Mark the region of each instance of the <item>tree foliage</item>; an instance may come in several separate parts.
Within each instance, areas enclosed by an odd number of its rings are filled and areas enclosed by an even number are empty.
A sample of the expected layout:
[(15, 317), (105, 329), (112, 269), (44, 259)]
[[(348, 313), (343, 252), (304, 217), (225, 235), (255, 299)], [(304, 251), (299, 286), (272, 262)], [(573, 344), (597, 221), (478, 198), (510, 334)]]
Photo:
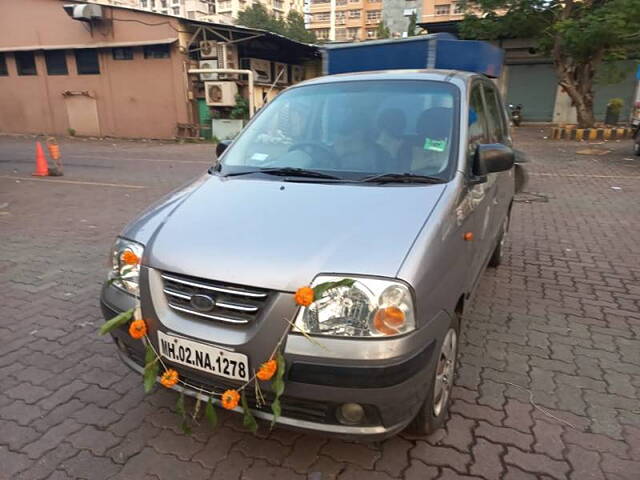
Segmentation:
[(380, 39), (390, 38), (391, 35), (390, 30), (386, 25), (384, 21), (380, 21), (377, 26), (376, 35), (377, 38)]
[(314, 33), (305, 29), (304, 20), (303, 15), (296, 11), (291, 10), (285, 20), (277, 18), (267, 10), (264, 4), (258, 2), (238, 13), (238, 24), (248, 27), (270, 31), (304, 43), (314, 43), (316, 40)]
[(409, 19), (409, 24), (407, 30), (407, 35), (410, 37), (415, 36), (416, 34), (417, 19), (417, 15), (414, 11), (414, 13), (412, 13)]
[(460, 29), (461, 37), (492, 40), (515, 38), (527, 38), (536, 41), (540, 52), (551, 57), (561, 86), (571, 99), (577, 110), (579, 126), (590, 127), (595, 123), (593, 112), (593, 84), (596, 73), (606, 62), (626, 59), (639, 52), (640, 40), (640, 0), (467, 0), (464, 5), (466, 13)]

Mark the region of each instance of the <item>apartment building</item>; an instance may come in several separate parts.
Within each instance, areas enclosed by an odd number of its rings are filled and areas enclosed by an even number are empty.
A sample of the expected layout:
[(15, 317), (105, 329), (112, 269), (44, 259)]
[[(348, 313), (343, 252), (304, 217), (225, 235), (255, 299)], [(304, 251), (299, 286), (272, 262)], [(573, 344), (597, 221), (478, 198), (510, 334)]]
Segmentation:
[(215, 0), (136, 0), (134, 6), (146, 10), (154, 12), (178, 16), (186, 18), (199, 20), (204, 16), (215, 14)]
[(310, 9), (310, 21), (307, 28), (315, 32), (317, 40), (346, 41), (372, 39), (376, 38), (377, 27), (382, 19), (382, 0), (311, 0)]
[(421, 14), (418, 18), (419, 23), (426, 24), (432, 23), (453, 22), (462, 20), (464, 16), (464, 10), (462, 2), (458, 2), (449, 0), (420, 0), (422, 3)]
[(271, 12), (276, 18), (285, 19), (291, 10), (296, 11), (302, 14), (304, 9), (304, 0), (216, 0), (216, 6), (215, 10), (217, 14), (223, 15), (227, 15), (233, 18), (237, 18), (239, 12), (249, 7), (255, 3), (261, 3), (266, 7), (267, 11)]
[(307, 28), (313, 31), (319, 40), (334, 41), (359, 41), (377, 38), (378, 24), (383, 21), (390, 30), (391, 35), (397, 37), (406, 36), (411, 14), (417, 11), (419, 0), (310, 0)]

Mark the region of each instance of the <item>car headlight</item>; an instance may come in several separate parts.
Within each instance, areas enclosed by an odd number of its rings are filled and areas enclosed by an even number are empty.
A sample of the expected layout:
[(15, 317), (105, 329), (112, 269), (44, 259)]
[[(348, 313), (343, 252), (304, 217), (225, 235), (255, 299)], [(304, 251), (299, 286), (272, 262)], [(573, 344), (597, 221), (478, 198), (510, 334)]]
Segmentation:
[[(415, 330), (415, 315), (411, 292), (405, 284), (396, 281), (371, 278), (352, 278), (356, 281), (350, 286), (340, 286), (327, 291), (307, 307), (299, 308), (293, 330), (312, 335), (324, 335), (350, 337), (389, 337), (403, 334)], [(320, 275), (314, 280), (311, 286), (313, 287), (322, 283), (340, 280), (344, 277), (326, 276)]]
[(136, 296), (139, 296), (139, 281), (140, 263), (143, 253), (143, 245), (123, 238), (118, 238), (113, 246), (111, 255), (112, 267), (109, 278), (113, 285), (123, 290)]

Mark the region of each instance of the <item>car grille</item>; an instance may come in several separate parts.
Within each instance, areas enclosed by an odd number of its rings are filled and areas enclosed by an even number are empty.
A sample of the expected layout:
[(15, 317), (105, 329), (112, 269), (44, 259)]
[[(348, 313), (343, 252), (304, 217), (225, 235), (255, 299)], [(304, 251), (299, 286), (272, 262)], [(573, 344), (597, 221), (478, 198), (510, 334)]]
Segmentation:
[[(246, 324), (254, 320), (268, 300), (270, 291), (262, 289), (234, 285), (222, 282), (196, 278), (172, 273), (163, 273), (164, 290), (169, 306), (177, 311), (202, 318), (234, 324)], [(214, 300), (215, 306), (206, 311), (196, 309), (191, 303), (192, 295), (205, 295)]]

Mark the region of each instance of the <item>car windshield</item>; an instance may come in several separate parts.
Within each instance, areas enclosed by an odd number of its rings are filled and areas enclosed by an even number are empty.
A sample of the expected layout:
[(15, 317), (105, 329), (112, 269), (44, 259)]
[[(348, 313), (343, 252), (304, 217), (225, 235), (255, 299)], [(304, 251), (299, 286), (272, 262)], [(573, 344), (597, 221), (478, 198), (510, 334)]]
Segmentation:
[(283, 169), (295, 176), (293, 169), (325, 173), (340, 179), (360, 179), (379, 174), (410, 174), (448, 179), (453, 166), (456, 131), (453, 127), (457, 114), (458, 90), (451, 84), (433, 81), (392, 80), (388, 81), (349, 81), (305, 86), (288, 90), (271, 102), (233, 143), (222, 159), (220, 168), (222, 175), (252, 171)]

